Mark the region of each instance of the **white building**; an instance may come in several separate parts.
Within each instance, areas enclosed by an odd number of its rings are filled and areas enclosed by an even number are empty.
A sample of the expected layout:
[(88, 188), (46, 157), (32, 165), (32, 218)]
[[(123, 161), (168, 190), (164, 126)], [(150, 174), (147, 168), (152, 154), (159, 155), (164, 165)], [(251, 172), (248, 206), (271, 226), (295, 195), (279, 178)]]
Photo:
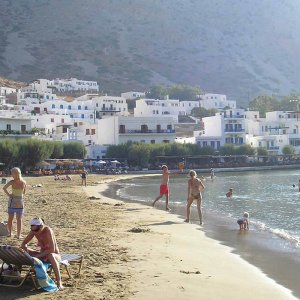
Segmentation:
[(138, 98), (142, 98), (145, 97), (145, 92), (137, 92), (131, 91), (129, 92), (121, 93), (121, 97), (122, 97), (127, 100), (133, 100)]
[(226, 95), (218, 94), (207, 93), (205, 94), (200, 96), (200, 106), (206, 109), (211, 109), (222, 110), (225, 108), (236, 109), (236, 101), (232, 100), (227, 100), (227, 99)]
[(98, 120), (97, 139), (99, 144), (106, 145), (116, 145), (130, 142), (153, 143), (171, 143), (175, 141), (175, 136), (174, 121), (172, 117), (159, 117), (155, 118), (149, 117), (114, 117)]
[[(73, 126), (73, 121), (70, 117), (69, 115), (47, 114), (34, 114), (36, 115), (32, 115), (32, 120), (31, 124), (32, 128), (36, 128), (38, 129), (46, 135), (54, 139), (61, 139), (59, 138), (55, 138), (55, 134), (57, 133), (57, 129), (58, 125), (61, 129), (63, 125), (68, 126)], [(64, 133), (67, 133), (66, 129)]]
[(246, 143), (245, 120), (245, 111), (242, 109), (237, 109), (233, 110), (227, 110), (221, 113), (218, 113), (214, 116), (202, 118), (204, 125), (204, 130), (199, 132), (199, 133), (196, 137), (196, 143), (202, 147), (209, 146), (217, 150), (218, 149), (225, 144), (229, 144), (240, 145)]
[(140, 99), (136, 101), (136, 106), (134, 110), (134, 117), (154, 117), (169, 116), (173, 117), (174, 121), (178, 123), (178, 116), (185, 116), (190, 114), (193, 108), (199, 107), (199, 101), (182, 101), (170, 99), (163, 100), (147, 99)]
[(20, 104), (37, 104), (45, 102), (50, 100), (54, 100), (57, 99), (57, 95), (53, 93), (53, 89), (51, 86), (51, 81), (46, 79), (39, 79), (34, 81), (27, 86), (20, 89), (17, 93), (17, 103)]
[(8, 95), (12, 93), (16, 93), (18, 89), (8, 87), (2, 86), (0, 86), (0, 96), (4, 96)]
[[(32, 128), (31, 125), (31, 115), (27, 113), (23, 112), (9, 111), (5, 110), (1, 110), (0, 113), (0, 131), (3, 131), (4, 134), (17, 135), (23, 134), (24, 135), (31, 134), (30, 132)], [(4, 136), (0, 137), (3, 138)]]
[(62, 92), (82, 91), (89, 92), (87, 91), (98, 92), (99, 90), (99, 86), (97, 82), (95, 81), (90, 81), (80, 80), (76, 78), (65, 79), (61, 79), (57, 78), (50, 81), (52, 82), (52, 86), (56, 88), (57, 91)]

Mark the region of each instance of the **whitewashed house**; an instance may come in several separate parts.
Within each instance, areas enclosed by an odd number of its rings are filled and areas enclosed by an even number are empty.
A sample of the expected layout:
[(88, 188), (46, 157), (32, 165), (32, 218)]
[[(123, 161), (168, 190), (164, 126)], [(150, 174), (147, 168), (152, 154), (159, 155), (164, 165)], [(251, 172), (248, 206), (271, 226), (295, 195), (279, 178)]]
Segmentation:
[(133, 100), (139, 98), (144, 98), (145, 96), (145, 92), (137, 92), (131, 91), (129, 92), (121, 93), (121, 97), (122, 97), (127, 100)]
[(57, 78), (51, 81), (53, 86), (57, 91), (62, 92), (82, 91), (86, 92), (90, 91), (98, 93), (99, 89), (99, 85), (96, 81), (92, 81), (80, 80), (76, 78), (65, 79), (61, 79)]
[(175, 141), (174, 121), (172, 117), (159, 117), (155, 118), (149, 117), (114, 117), (97, 120), (98, 127), (97, 131), (98, 143), (104, 145), (116, 145), (129, 142), (154, 143), (170, 143)]
[(31, 115), (27, 113), (23, 112), (9, 111), (5, 110), (5, 111), (1, 110), (0, 113), (0, 138), (3, 139), (12, 139), (29, 138), (33, 137), (33, 133), (31, 131), (32, 127), (31, 126)]
[(233, 110), (227, 110), (221, 113), (217, 113), (215, 116), (207, 117), (202, 119), (204, 126), (204, 131), (199, 131), (196, 137), (196, 143), (200, 145), (201, 147), (206, 146), (210, 146), (216, 150), (225, 144), (229, 144), (240, 145), (246, 143), (245, 120), (245, 111), (242, 109), (237, 109)]
[(227, 96), (226, 95), (218, 94), (207, 93), (200, 96), (200, 106), (206, 109), (211, 109), (222, 110), (225, 108), (236, 109), (236, 101), (234, 100), (227, 100)]
[(6, 87), (4, 86), (0, 86), (0, 96), (4, 96), (8, 95), (12, 93), (15, 93), (19, 90), (15, 88)]

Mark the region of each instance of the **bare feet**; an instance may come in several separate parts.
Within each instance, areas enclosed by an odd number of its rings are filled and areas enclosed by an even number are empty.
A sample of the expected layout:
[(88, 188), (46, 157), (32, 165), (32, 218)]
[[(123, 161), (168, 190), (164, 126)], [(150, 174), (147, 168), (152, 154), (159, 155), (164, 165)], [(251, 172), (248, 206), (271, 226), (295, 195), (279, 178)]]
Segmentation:
[(64, 288), (64, 287), (61, 282), (57, 284), (57, 286), (59, 290), (63, 290)]
[(185, 219), (184, 222), (189, 223), (189, 220)]
[(170, 211), (172, 210), (168, 207), (166, 207), (166, 211)]

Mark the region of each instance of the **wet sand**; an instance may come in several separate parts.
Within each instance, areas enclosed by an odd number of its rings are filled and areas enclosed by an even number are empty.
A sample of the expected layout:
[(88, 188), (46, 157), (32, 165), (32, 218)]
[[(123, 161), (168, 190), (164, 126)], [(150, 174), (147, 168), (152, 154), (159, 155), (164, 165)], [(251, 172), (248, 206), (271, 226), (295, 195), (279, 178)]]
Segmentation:
[[(88, 187), (81, 187), (79, 176), (74, 176), (71, 182), (55, 181), (51, 178), (44, 177), (36, 178), (26, 178), (28, 185), (42, 184), (42, 187), (29, 187), (26, 198), (25, 232), (29, 227), (29, 221), (32, 217), (40, 216), (54, 229), (61, 252), (80, 253), (85, 257), (82, 274), (69, 280), (64, 273), (63, 282), (67, 289), (54, 294), (32, 291), (28, 285), (18, 289), (0, 288), (1, 299), (168, 299), (196, 299), (200, 297), (204, 299), (295, 299), (290, 292), (267, 277), (258, 269), (241, 259), (238, 255), (231, 253), (231, 249), (206, 236), (199, 225), (193, 224), (186, 224), (176, 215), (144, 205), (124, 202), (102, 196), (100, 192), (106, 190), (109, 181), (129, 177), (131, 175), (110, 176), (88, 175)], [(0, 220), (7, 220), (5, 196), (2, 196)], [(21, 245), (17, 239), (2, 237), (1, 244)]]

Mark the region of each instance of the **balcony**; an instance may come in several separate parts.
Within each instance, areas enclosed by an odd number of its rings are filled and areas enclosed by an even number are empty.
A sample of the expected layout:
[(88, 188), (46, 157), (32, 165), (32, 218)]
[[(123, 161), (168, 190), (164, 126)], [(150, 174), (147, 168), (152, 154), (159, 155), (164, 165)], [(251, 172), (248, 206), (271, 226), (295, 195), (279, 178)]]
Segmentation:
[(224, 131), (226, 133), (238, 133), (245, 132), (245, 129), (239, 128), (225, 128)]
[(271, 147), (267, 147), (267, 150), (279, 150), (279, 146), (269, 146)]
[(173, 129), (168, 129), (164, 130), (149, 130), (145, 131), (139, 130), (119, 130), (119, 134), (174, 134), (175, 132), (175, 130)]
[(244, 117), (244, 115), (226, 115), (228, 114), (224, 115), (224, 118), (227, 119), (243, 119)]

